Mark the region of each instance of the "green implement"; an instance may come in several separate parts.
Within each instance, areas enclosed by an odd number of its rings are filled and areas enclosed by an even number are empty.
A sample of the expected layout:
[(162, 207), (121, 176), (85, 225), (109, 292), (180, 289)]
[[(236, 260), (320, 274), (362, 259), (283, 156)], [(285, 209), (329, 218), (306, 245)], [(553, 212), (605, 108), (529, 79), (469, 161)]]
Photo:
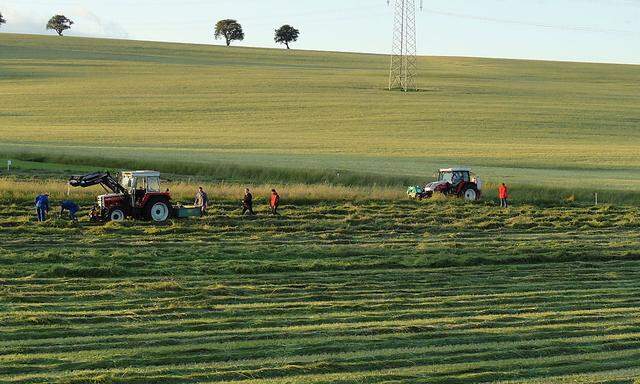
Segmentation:
[(419, 186), (410, 186), (407, 191), (407, 195), (410, 197), (414, 199), (418, 198), (422, 198), (425, 192), (423, 188)]
[(174, 206), (174, 214), (176, 218), (180, 218), (199, 217), (201, 216), (201, 207), (195, 206)]

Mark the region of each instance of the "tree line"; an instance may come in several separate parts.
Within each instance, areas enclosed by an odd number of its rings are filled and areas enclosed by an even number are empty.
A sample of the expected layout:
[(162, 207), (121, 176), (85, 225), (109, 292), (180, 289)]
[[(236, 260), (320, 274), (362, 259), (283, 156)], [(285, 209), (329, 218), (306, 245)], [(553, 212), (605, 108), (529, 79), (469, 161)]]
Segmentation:
[[(241, 24), (232, 19), (224, 19), (217, 22), (214, 29), (214, 37), (216, 40), (221, 38), (225, 40), (226, 46), (230, 46), (233, 41), (240, 41), (244, 40), (245, 35)], [(274, 42), (285, 45), (286, 49), (290, 49), (290, 43), (297, 41), (300, 34), (299, 30), (287, 24), (275, 30)], [(46, 23), (46, 30), (54, 30), (59, 36), (63, 36), (63, 32), (71, 28), (74, 22), (63, 15), (55, 15)], [(0, 12), (0, 27), (8, 21), (3, 16)]]

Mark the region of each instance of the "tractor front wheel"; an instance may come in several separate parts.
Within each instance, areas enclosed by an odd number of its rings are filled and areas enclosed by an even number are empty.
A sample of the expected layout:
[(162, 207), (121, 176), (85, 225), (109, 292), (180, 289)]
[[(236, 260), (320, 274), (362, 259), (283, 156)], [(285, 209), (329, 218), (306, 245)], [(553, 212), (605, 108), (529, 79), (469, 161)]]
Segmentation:
[(165, 222), (169, 218), (170, 214), (170, 208), (168, 202), (164, 200), (153, 200), (148, 203), (146, 207), (146, 218), (155, 222)]
[(125, 213), (123, 209), (118, 207), (114, 208), (112, 208), (108, 213), (107, 219), (110, 221), (119, 222), (121, 222), (125, 220)]

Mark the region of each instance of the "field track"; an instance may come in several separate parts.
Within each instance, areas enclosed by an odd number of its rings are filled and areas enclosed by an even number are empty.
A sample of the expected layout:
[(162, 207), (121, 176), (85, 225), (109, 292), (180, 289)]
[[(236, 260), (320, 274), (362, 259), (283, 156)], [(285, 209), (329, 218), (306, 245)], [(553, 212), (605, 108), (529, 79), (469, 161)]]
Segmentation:
[(33, 223), (27, 204), (4, 205), (0, 227), (0, 383), (147, 383), (151, 382), (326, 383), (441, 383), (518, 382), (627, 383), (640, 376), (640, 277), (639, 210), (625, 207), (518, 207), (505, 211), (485, 205), (453, 202), (415, 203), (394, 203), (284, 205), (282, 217), (241, 218), (232, 202), (218, 202), (208, 219), (175, 222), (163, 227), (140, 223), (74, 226), (57, 218), (42, 226)]

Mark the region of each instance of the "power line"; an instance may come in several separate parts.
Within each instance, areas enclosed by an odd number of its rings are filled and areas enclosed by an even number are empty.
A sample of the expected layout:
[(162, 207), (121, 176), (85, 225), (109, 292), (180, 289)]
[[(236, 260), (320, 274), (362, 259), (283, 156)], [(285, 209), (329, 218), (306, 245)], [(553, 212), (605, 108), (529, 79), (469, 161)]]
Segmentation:
[(608, 29), (586, 26), (581, 26), (559, 25), (550, 24), (510, 19), (505, 19), (457, 13), (432, 9), (425, 9), (428, 13), (451, 17), (461, 18), (473, 20), (492, 22), (507, 24), (512, 24), (529, 26), (541, 28), (556, 29), (570, 31), (616, 34), (628, 34), (635, 35), (640, 34), (640, 31), (612, 29)]

